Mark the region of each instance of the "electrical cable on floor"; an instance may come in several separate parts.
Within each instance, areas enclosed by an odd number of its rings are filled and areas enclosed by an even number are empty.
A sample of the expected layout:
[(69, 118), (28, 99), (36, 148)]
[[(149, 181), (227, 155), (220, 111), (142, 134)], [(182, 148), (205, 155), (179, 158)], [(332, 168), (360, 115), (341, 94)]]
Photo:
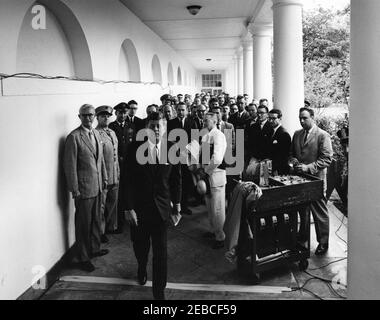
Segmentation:
[(61, 76), (46, 76), (38, 74), (32, 73), (18, 73), (9, 75), (9, 74), (0, 73), (0, 80), (9, 79), (9, 78), (32, 79), (57, 80), (81, 81), (82, 82), (91, 82), (101, 84), (139, 84), (150, 85), (155, 84), (161, 86), (162, 90), (171, 89), (170, 85), (163, 87), (162, 84), (155, 82), (130, 81), (118, 80), (111, 80), (91, 79), (87, 79), (75, 77)]
[[(333, 293), (339, 297), (339, 298), (343, 299), (347, 299), (347, 297), (345, 297), (339, 294), (332, 286), (333, 281), (328, 279), (323, 278), (312, 274), (306, 271), (302, 271), (311, 277), (313, 278), (311, 279), (316, 279), (321, 281), (328, 285), (329, 289), (331, 289)], [(347, 286), (343, 284), (339, 283), (341, 282), (336, 282), (337, 284), (342, 286), (346, 288), (347, 288)]]
[(343, 217), (341, 221), (341, 223), (339, 227), (335, 232), (335, 234), (340, 240), (346, 244), (347, 247), (347, 241), (343, 239), (343, 238), (338, 235), (338, 233), (342, 227), (344, 223), (345, 218), (344, 214)]
[[(318, 295), (314, 292), (304, 287), (310, 282), (317, 279), (313, 278), (311, 278), (305, 281), (305, 283), (301, 286), (300, 287), (299, 282), (295, 274), (293, 273), (292, 273), (296, 281), (297, 285), (297, 287), (295, 287), (291, 288), (293, 292), (298, 291), (304, 291), (310, 294), (319, 300), (324, 300), (323, 298)], [(286, 260), (286, 263), (289, 269), (292, 269), (288, 260)], [(282, 252), (280, 252), (283, 257), (286, 258), (286, 255)]]
[(327, 264), (317, 268), (309, 269), (307, 270), (313, 271), (320, 270), (325, 268), (333, 264), (349, 259), (346, 257), (344, 258), (342, 258), (335, 261), (333, 261)]

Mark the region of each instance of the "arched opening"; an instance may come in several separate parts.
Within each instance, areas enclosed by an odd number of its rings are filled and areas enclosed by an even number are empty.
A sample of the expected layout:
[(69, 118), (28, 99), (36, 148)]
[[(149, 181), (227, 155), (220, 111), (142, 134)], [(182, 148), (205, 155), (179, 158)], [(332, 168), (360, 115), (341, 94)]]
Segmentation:
[(157, 83), (162, 84), (162, 76), (161, 65), (159, 59), (157, 55), (154, 55), (153, 59), (152, 60), (152, 66), (153, 82)]
[(174, 75), (172, 63), (169, 63), (168, 68), (167, 74), (168, 80), (168, 84), (170, 85), (174, 85)]
[(119, 59), (119, 79), (125, 81), (134, 81), (138, 82), (141, 81), (140, 65), (136, 49), (133, 43), (130, 39), (126, 39), (123, 43), (121, 47)]
[(182, 72), (180, 67), (178, 67), (177, 72), (177, 85), (180, 86), (182, 85)]
[(32, 5), (43, 5), (46, 10), (46, 29), (37, 31), (32, 28), (30, 24), (33, 18), (32, 10), (28, 10), (23, 21), (18, 40), (17, 57), (17, 72), (25, 72), (34, 73), (51, 76), (63, 76), (76, 77), (86, 79), (93, 79), (92, 64), (88, 44), (81, 26), (71, 10), (59, 0), (40, 0)]

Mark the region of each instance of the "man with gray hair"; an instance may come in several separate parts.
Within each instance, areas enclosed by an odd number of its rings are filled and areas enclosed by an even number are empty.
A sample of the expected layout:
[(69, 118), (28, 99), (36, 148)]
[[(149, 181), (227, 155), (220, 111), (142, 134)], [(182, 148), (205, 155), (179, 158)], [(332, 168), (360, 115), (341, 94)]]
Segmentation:
[(92, 126), (95, 116), (95, 110), (92, 105), (84, 104), (79, 111), (79, 117), (81, 121), (81, 125), (69, 134), (66, 140), (63, 165), (67, 181), (68, 190), (71, 192), (75, 202), (75, 227), (77, 258), (79, 262), (78, 267), (84, 271), (91, 272), (95, 270), (94, 266), (91, 262), (91, 258), (105, 255), (110, 251), (101, 249), (101, 219), (100, 212), (102, 191), (107, 188), (107, 174), (103, 154), (103, 147), (100, 135)]

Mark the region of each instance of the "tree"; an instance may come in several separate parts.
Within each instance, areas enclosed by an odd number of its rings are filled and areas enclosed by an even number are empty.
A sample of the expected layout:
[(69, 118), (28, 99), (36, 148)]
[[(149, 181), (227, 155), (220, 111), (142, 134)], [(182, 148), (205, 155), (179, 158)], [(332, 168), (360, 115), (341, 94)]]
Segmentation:
[(349, 61), (350, 39), (350, 6), (341, 11), (336, 11), (319, 7), (304, 14), (303, 28), (305, 81), (305, 98), (310, 102), (313, 107), (326, 107), (334, 103), (341, 103), (348, 104), (349, 90), (350, 86), (349, 77), (349, 73), (350, 65)]

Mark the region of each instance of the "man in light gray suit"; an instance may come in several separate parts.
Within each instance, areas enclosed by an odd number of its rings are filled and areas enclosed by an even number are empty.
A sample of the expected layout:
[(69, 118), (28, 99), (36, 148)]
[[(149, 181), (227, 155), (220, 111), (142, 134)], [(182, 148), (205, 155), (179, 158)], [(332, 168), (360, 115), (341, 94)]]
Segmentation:
[[(313, 175), (324, 181), (324, 194), (326, 191), (327, 186), (326, 179), (327, 169), (331, 163), (333, 154), (331, 139), (329, 134), (318, 127), (315, 123), (313, 110), (309, 108), (301, 108), (299, 115), (300, 122), (303, 129), (295, 132), (292, 143), (292, 148), (291, 150), (296, 173), (305, 173)], [(315, 252), (316, 255), (323, 255), (327, 252), (329, 244), (329, 218), (326, 197), (322, 199), (312, 203), (310, 207), (313, 215), (317, 238), (319, 244)], [(301, 220), (300, 235), (301, 241), (305, 236), (305, 228), (310, 222), (306, 213), (301, 211), (300, 216)]]
[(102, 192), (107, 186), (107, 176), (105, 164), (103, 156), (103, 147), (99, 133), (91, 127), (95, 116), (95, 110), (93, 106), (86, 104), (81, 107), (79, 111), (79, 117), (81, 121), (82, 125), (68, 135), (65, 146), (64, 159), (63, 165), (67, 181), (68, 189), (72, 194), (75, 201), (75, 227), (77, 258), (79, 261), (78, 267), (91, 273), (95, 268), (90, 259), (94, 257), (105, 255), (109, 250), (100, 250), (101, 224), (100, 216), (101, 196)]

